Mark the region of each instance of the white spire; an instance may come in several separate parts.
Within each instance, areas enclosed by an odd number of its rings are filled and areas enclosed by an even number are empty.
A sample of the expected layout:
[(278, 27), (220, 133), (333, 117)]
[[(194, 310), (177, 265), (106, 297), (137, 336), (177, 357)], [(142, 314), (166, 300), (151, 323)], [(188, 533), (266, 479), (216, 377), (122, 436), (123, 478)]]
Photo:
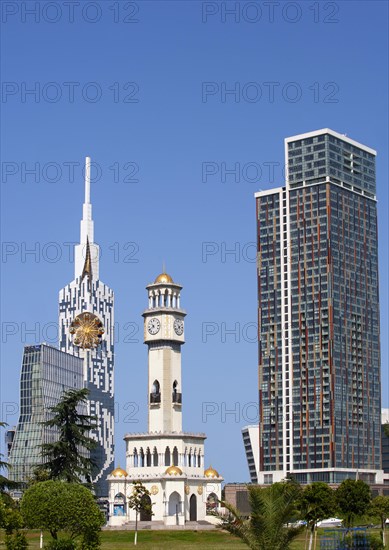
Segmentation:
[(84, 203), (90, 203), (90, 169), (91, 161), (90, 157), (86, 157), (85, 162), (85, 199)]
[(75, 246), (75, 278), (81, 276), (83, 272), (86, 256), (86, 250), (87, 240), (89, 242), (92, 265), (93, 279), (99, 279), (99, 267), (98, 263), (99, 257), (99, 248), (97, 244), (94, 244), (94, 223), (92, 217), (92, 205), (90, 201), (91, 169), (91, 157), (85, 157), (85, 197), (83, 207), (83, 215), (80, 226), (80, 244)]

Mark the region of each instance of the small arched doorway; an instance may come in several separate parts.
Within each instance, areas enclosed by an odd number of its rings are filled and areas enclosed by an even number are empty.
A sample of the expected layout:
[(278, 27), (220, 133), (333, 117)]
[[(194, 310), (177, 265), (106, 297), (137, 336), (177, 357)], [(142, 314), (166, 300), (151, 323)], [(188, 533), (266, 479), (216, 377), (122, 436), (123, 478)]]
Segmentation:
[(181, 511), (180, 500), (180, 496), (178, 492), (174, 491), (170, 496), (169, 498), (169, 502), (168, 506), (169, 510), (169, 516), (176, 516), (176, 524), (178, 525), (179, 522), (178, 517), (180, 515)]
[(146, 495), (143, 495), (142, 500), (142, 506), (147, 506), (147, 507), (146, 511), (143, 507), (140, 513), (140, 521), (151, 521), (152, 519), (151, 506), (152, 505), (150, 496)]
[(114, 516), (125, 516), (126, 514), (126, 507), (125, 496), (121, 493), (119, 493), (115, 495), (114, 502), (114, 506), (113, 510)]
[(195, 495), (196, 494), (192, 494), (190, 498), (189, 507), (189, 520), (192, 521), (197, 521), (197, 499)]
[(206, 507), (206, 514), (208, 515), (212, 514), (217, 511), (218, 501), (217, 495), (214, 493), (210, 493), (207, 498)]

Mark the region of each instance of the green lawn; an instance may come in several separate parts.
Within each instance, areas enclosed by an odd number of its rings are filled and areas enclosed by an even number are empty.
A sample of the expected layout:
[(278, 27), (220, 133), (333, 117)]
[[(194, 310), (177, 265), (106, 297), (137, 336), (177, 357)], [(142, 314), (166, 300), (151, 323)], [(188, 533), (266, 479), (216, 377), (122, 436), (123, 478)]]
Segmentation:
[[(248, 547), (227, 533), (216, 531), (154, 531), (142, 530), (138, 532), (138, 546), (139, 550), (160, 550), (171, 549), (188, 550), (196, 548), (199, 550), (205, 548), (216, 550), (240, 550)], [(124, 550), (133, 547), (134, 531), (102, 531), (102, 550)], [(28, 535), (29, 549), (34, 550), (39, 548), (39, 543), (40, 531), (29, 531)], [(4, 531), (0, 536), (0, 549), (5, 548), (4, 541)], [(44, 543), (51, 539), (50, 535), (45, 533), (44, 536)]]
[[(201, 549), (224, 550), (241, 550), (248, 547), (238, 539), (225, 532), (217, 530), (213, 531), (153, 531), (143, 530), (138, 532), (138, 546), (139, 550), (164, 550), (168, 549), (186, 550)], [(134, 535), (134, 531), (102, 531), (102, 550), (127, 550), (133, 546)], [(39, 531), (28, 531), (29, 549), (34, 550), (39, 549)], [(291, 550), (304, 550), (305, 532), (291, 545)], [(5, 548), (4, 541), (4, 532), (0, 532), (0, 549)], [(44, 542), (50, 540), (50, 535), (45, 533), (44, 538)], [(377, 534), (379, 530), (368, 530)], [(319, 548), (319, 537), (318, 535), (317, 548)]]

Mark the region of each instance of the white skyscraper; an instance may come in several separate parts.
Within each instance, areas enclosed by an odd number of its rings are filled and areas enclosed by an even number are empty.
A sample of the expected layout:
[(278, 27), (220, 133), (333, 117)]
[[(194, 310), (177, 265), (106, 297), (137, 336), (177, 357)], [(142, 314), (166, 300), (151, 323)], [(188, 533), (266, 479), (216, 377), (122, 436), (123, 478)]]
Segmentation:
[(91, 161), (87, 156), (85, 170), (85, 201), (83, 205), (83, 217), (81, 221), (80, 244), (75, 246), (75, 279), (59, 292), (59, 309), (60, 349), (80, 357), (84, 360), (84, 377), (85, 385), (89, 390), (89, 413), (97, 417), (97, 428), (93, 434), (99, 445), (90, 453), (96, 465), (94, 479), (96, 494), (100, 497), (108, 495), (107, 476), (113, 468), (114, 454), (114, 342), (113, 328), (114, 324), (114, 292), (99, 279), (99, 247), (94, 241), (94, 223), (92, 217), (92, 206), (90, 200), (90, 173)]

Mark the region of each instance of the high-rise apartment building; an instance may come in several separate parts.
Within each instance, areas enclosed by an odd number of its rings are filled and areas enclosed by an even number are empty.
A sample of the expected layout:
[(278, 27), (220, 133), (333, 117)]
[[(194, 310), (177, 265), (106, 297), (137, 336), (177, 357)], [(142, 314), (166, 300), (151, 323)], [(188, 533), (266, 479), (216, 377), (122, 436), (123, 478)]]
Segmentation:
[(55, 428), (49, 428), (42, 424), (53, 417), (50, 408), (58, 404), (64, 392), (71, 389), (80, 389), (84, 387), (83, 368), (83, 361), (79, 358), (44, 344), (27, 346), (24, 349), (21, 373), (20, 390), (20, 415), (16, 431), (12, 441), (8, 459), (10, 466), (8, 476), (11, 480), (24, 483), (33, 475), (35, 468), (43, 462), (41, 444), (50, 443), (58, 439), (58, 433)]
[(259, 386), (260, 418), (258, 483), (273, 483), (292, 473), (299, 482), (323, 481), (337, 483), (348, 477), (358, 477), (372, 483), (381, 479), (381, 433), (380, 334), (378, 279), (377, 215), (375, 164), (376, 151), (330, 129), (325, 129), (285, 139), (286, 181), (284, 186), (256, 193), (258, 256)]

